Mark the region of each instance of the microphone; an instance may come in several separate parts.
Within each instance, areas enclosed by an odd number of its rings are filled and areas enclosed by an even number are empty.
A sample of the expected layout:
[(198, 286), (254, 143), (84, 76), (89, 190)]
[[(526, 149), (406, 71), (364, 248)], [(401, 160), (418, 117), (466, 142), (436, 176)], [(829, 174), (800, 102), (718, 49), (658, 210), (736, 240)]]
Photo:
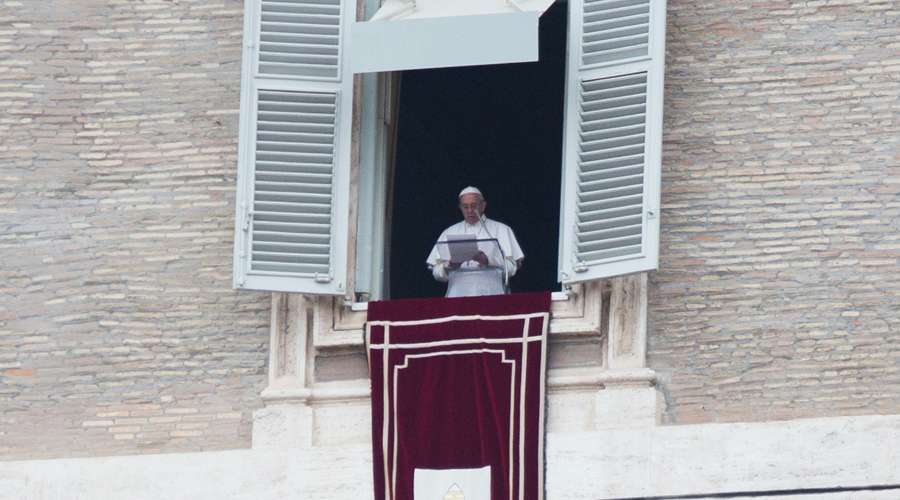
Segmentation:
[(476, 210), (477, 215), (478, 215), (481, 226), (488, 235), (491, 238), (495, 238), (489, 231), (485, 223), (486, 216), (482, 213), (480, 211)]
[(475, 210), (479, 217), (479, 221), (486, 234), (492, 239), (494, 239), (500, 252), (501, 265), (503, 268), (503, 284), (507, 294), (509, 292), (508, 284), (509, 282), (509, 271), (507, 267), (507, 259), (499, 240), (491, 234), (485, 222), (486, 217), (482, 212)]

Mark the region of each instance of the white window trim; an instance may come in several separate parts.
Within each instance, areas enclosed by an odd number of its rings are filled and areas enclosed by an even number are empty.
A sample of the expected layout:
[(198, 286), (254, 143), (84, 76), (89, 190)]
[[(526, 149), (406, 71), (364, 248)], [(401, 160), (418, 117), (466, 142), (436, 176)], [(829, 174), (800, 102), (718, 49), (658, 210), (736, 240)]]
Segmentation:
[[(567, 292), (558, 292), (551, 302), (551, 312), (550, 333), (576, 337), (601, 335), (601, 323), (602, 293), (606, 282), (599, 280), (575, 285)], [(368, 303), (356, 303), (344, 302), (340, 297), (312, 297), (317, 303), (318, 316), (313, 341), (315, 347), (331, 348), (361, 346), (363, 342), (362, 333), (367, 311)]]

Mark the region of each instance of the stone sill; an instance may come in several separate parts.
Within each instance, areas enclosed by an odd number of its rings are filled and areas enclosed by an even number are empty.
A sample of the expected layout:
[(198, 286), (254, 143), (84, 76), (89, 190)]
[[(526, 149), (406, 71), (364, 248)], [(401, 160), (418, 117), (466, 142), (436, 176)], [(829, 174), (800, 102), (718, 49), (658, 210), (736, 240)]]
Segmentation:
[[(312, 388), (298, 387), (292, 379), (286, 378), (274, 382), (262, 392), (261, 396), (267, 405), (291, 403), (323, 404), (349, 402), (367, 402), (370, 392), (369, 379), (359, 379), (346, 381), (315, 384)], [(624, 370), (605, 370), (594, 368), (565, 368), (550, 371), (547, 378), (547, 387), (549, 392), (580, 390), (596, 391), (609, 385), (649, 387), (656, 383), (656, 375), (653, 370), (646, 368)]]

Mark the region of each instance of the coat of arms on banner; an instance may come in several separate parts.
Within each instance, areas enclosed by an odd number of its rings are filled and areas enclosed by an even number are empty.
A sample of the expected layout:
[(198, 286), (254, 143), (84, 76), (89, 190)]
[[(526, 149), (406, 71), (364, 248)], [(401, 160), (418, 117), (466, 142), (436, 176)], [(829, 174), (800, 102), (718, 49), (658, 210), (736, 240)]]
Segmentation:
[(414, 472), (414, 499), (455, 500), (491, 500), (491, 469), (489, 465), (481, 468), (455, 469), (425, 469), (417, 468)]

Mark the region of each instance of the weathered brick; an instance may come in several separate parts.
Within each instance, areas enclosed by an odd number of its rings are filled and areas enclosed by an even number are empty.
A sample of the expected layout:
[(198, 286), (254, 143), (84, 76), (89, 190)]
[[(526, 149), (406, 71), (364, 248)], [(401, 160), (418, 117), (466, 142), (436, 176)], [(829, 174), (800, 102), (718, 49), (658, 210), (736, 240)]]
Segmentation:
[[(151, 2), (69, 2), (64, 9), (52, 2), (0, 3), (0, 255), (0, 340), (0, 374), (0, 457), (26, 458), (180, 451), (249, 447), (251, 412), (260, 405), (259, 395), (265, 383), (269, 295), (232, 291), (230, 279), (243, 6), (241, 0), (226, 0), (213, 6), (199, 0)], [(168, 435), (183, 413), (195, 413), (202, 407), (205, 419), (192, 423), (190, 442)], [(183, 362), (189, 360), (202, 372), (219, 370), (201, 389)], [(200, 426), (211, 422), (228, 427), (230, 434)], [(190, 323), (166, 314), (184, 310)], [(234, 412), (242, 417), (216, 420), (216, 415)], [(155, 428), (168, 424), (164, 440)], [(165, 366), (172, 359), (182, 360), (176, 367)]]
[(810, 2), (749, 7), (735, 0), (705, 2), (669, 0), (660, 269), (651, 275), (648, 363), (661, 374), (660, 386), (667, 396), (666, 420), (673, 423), (759, 420), (900, 411), (900, 376), (882, 374), (900, 364), (900, 253), (896, 244), (900, 228), (895, 178), (900, 170), (900, 111), (900, 74), (891, 42), (900, 36), (900, 28), (872, 10), (889, 8), (891, 2)]

